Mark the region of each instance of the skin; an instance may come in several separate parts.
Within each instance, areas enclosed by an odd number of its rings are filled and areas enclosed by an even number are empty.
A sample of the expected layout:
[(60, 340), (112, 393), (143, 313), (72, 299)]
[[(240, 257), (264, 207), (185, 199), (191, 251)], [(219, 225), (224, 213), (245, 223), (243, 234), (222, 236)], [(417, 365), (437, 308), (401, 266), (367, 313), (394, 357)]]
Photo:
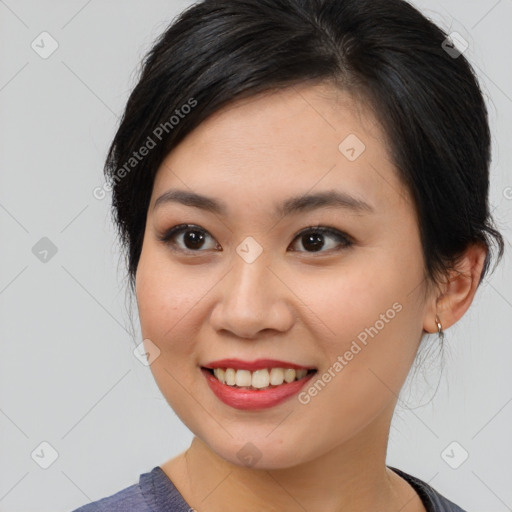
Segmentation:
[[(462, 316), (473, 300), (485, 255), (484, 247), (471, 246), (449, 278), (437, 286), (428, 288), (415, 208), (390, 159), (382, 130), (366, 104), (324, 82), (291, 87), (233, 102), (203, 122), (167, 156), (156, 175), (136, 278), (136, 293), (143, 336), (161, 351), (150, 367), (158, 387), (174, 411), (195, 436), (190, 448), (161, 466), (190, 505), (199, 511), (365, 511), (370, 510), (411, 512), (426, 511), (414, 489), (385, 465), (390, 424), (397, 398), (425, 332), (437, 333), (436, 313), (445, 330)], [(366, 328), (374, 325), (395, 303), (402, 307), (307, 405), (295, 396), (272, 408), (253, 411), (236, 410), (218, 400), (208, 386), (199, 366), (217, 359), (232, 357), (250, 361), (261, 358), (278, 359), (316, 368), (321, 376)], [(373, 212), (327, 207), (276, 217), (275, 205), (292, 196), (332, 189), (343, 191), (371, 205)], [(154, 208), (157, 198), (170, 189), (190, 190), (226, 203), (227, 215), (211, 213), (192, 206), (167, 201)], [(330, 227), (350, 236), (354, 244), (347, 247), (332, 234), (324, 235), (321, 251), (314, 251), (299, 231), (314, 225)], [(204, 243), (187, 249), (183, 232), (167, 243), (158, 238), (171, 228), (186, 222), (204, 230)], [(355, 134), (367, 147), (357, 159), (350, 162), (337, 146), (350, 134)], [(235, 250), (248, 235), (254, 238), (264, 250), (254, 262), (248, 264)], [(254, 466), (245, 466), (236, 454), (250, 441), (262, 455)]]

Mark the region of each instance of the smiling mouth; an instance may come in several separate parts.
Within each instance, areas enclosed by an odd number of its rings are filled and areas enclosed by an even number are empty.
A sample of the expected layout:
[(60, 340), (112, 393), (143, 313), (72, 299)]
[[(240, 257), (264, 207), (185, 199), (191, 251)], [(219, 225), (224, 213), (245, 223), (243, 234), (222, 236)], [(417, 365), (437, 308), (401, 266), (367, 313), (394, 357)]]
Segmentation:
[(208, 372), (216, 378), (221, 383), (234, 388), (258, 390), (270, 389), (296, 381), (303, 379), (312, 374), (318, 371), (315, 369), (309, 369), (303, 368), (299, 369), (287, 368), (276, 368), (260, 369), (253, 371), (243, 369), (225, 368), (213, 368), (200, 367), (204, 370)]

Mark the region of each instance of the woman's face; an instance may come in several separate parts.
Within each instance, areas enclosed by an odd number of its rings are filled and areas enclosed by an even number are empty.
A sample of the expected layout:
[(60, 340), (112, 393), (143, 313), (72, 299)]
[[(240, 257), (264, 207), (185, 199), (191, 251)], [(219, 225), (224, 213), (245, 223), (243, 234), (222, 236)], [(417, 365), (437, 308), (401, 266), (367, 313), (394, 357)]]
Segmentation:
[[(154, 359), (150, 367), (164, 397), (188, 428), (222, 458), (240, 466), (250, 459), (260, 468), (283, 468), (310, 461), (348, 443), (384, 443), (397, 396), (411, 366), (429, 313), (429, 302), (424, 301), (424, 264), (415, 209), (391, 162), (381, 130), (371, 113), (345, 93), (325, 84), (296, 87), (241, 100), (214, 114), (184, 139), (163, 161), (155, 180), (136, 279), (136, 291), (144, 344)], [(234, 375), (235, 383), (265, 386), (267, 379), (293, 378), (293, 371), (249, 372), (248, 362), (271, 359), (277, 367), (317, 369), (300, 380), (265, 389), (240, 389), (222, 383), (202, 368), (222, 359), (238, 359), (245, 370)], [(185, 223), (191, 226), (170, 235), (171, 228)], [(258, 365), (271, 370), (271, 361)]]

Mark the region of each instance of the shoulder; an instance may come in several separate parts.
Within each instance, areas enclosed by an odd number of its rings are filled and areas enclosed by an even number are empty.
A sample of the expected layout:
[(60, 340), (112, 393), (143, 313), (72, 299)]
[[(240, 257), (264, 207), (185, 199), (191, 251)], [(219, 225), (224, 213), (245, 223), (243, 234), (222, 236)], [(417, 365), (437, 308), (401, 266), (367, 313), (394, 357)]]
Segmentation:
[(73, 512), (125, 512), (129, 511), (146, 512), (153, 512), (148, 507), (140, 488), (139, 484), (134, 484), (111, 495), (83, 506), (72, 511)]
[(142, 493), (139, 484), (134, 484), (119, 491), (113, 494), (96, 501), (92, 502), (72, 511), (73, 512), (125, 512), (129, 511), (146, 512), (152, 512), (148, 507), (145, 501)]
[(388, 466), (391, 469), (397, 473), (409, 483), (416, 491), (420, 497), (427, 511), (428, 512), (467, 512), (460, 507), (441, 494), (427, 483), (420, 479), (394, 467)]
[(178, 491), (173, 483), (158, 465), (149, 472), (141, 474), (139, 478), (139, 482), (123, 489), (111, 495), (85, 505), (71, 512), (164, 512), (170, 510), (174, 512), (188, 512), (192, 510)]

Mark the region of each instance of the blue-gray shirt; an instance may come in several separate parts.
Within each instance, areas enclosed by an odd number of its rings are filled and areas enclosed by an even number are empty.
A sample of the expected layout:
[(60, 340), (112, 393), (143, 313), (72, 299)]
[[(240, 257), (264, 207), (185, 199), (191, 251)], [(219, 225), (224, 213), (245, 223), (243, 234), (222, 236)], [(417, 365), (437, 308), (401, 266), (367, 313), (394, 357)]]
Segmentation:
[[(194, 512), (193, 508), (189, 506), (169, 478), (160, 467), (156, 465), (151, 472), (141, 474), (138, 482), (112, 495), (80, 507), (71, 512)], [(416, 490), (428, 512), (466, 512), (447, 499), (423, 481), (396, 468), (387, 466), (403, 478)]]

